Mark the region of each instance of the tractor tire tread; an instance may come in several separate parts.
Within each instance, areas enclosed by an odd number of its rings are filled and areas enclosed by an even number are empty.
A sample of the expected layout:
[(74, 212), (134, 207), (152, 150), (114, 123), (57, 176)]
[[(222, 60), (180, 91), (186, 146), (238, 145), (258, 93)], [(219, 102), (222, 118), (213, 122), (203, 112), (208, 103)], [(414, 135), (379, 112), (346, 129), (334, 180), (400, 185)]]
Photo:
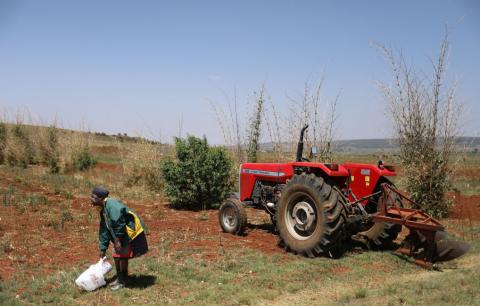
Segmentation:
[(282, 195), (290, 196), (289, 189), (297, 191), (299, 190), (313, 194), (314, 198), (319, 201), (316, 205), (319, 214), (322, 214), (321, 219), (321, 232), (318, 239), (313, 239), (307, 243), (299, 243), (287, 232), (285, 224), (279, 224), (286, 222), (280, 219), (280, 209), (287, 209), (288, 199), (280, 199), (277, 211), (277, 224), (279, 231), (279, 235), (280, 245), (284, 246), (286, 250), (295, 253), (301, 254), (308, 257), (313, 257), (325, 254), (338, 254), (342, 252), (343, 239), (345, 240), (345, 233), (346, 215), (341, 200), (341, 196), (336, 189), (332, 188), (324, 179), (313, 174), (308, 174), (302, 173), (293, 177), (287, 184)]
[[(246, 230), (247, 224), (247, 216), (246, 211), (244, 205), (239, 199), (229, 198), (220, 206), (219, 211), (219, 219), (220, 225), (223, 231), (229, 233), (236, 235), (244, 235)], [(235, 228), (229, 229), (223, 226), (222, 215), (223, 209), (228, 206), (233, 206), (236, 212), (237, 224)]]

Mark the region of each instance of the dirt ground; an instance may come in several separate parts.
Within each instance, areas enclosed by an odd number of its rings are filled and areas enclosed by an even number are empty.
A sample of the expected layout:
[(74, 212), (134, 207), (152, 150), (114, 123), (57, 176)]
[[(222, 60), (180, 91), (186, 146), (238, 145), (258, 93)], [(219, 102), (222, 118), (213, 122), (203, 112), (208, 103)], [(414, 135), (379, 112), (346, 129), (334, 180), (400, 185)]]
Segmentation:
[[(51, 226), (52, 218), (62, 217), (57, 204), (66, 200), (39, 186), (23, 186), (6, 177), (1, 181), (4, 187), (14, 184), (25, 193), (33, 192), (42, 194), (49, 199), (50, 204), (46, 207), (40, 207), (35, 211), (29, 210), (22, 212), (13, 206), (4, 206), (0, 211), (0, 238), (4, 255), (0, 257), (0, 279), (10, 279), (17, 269), (25, 270), (26, 275), (37, 272), (50, 273), (62, 268), (76, 266), (83, 262), (95, 262), (98, 258), (98, 242), (97, 238), (99, 217), (97, 210), (90, 205), (88, 198), (76, 197), (68, 200), (73, 218), (72, 222), (65, 222), (63, 228)], [(192, 252), (192, 256), (212, 260), (216, 258), (223, 248), (248, 248), (258, 250), (268, 254), (274, 253), (285, 254), (283, 250), (277, 246), (277, 236), (273, 233), (269, 218), (263, 211), (248, 209), (249, 224), (246, 236), (236, 236), (220, 232), (217, 210), (197, 212), (171, 209), (167, 202), (150, 202), (142, 203), (125, 200), (123, 202), (140, 214), (148, 226), (149, 255), (161, 252), (159, 246), (164, 245), (168, 248), (167, 253), (174, 251), (185, 251)]]
[[(53, 204), (33, 210), (21, 211), (16, 207), (5, 205), (0, 210), (0, 252), (4, 252), (0, 259), (0, 279), (10, 279), (17, 269), (27, 274), (51, 273), (60, 269), (79, 265), (79, 263), (94, 262), (98, 259), (97, 236), (99, 218), (98, 213), (89, 203), (89, 198), (74, 196), (67, 200), (60, 195), (56, 195), (42, 186), (26, 186), (16, 183), (13, 178), (3, 177), (0, 186), (6, 188), (12, 184), (26, 193), (32, 192), (41, 193)], [(251, 209), (247, 211), (249, 222), (247, 234), (243, 237), (222, 233), (219, 228), (217, 210), (198, 212), (176, 210), (169, 207), (168, 203), (159, 201), (145, 202), (132, 202), (127, 200), (123, 201), (142, 216), (148, 227), (148, 240), (150, 248), (150, 255), (158, 255), (167, 256), (173, 251), (191, 252), (191, 256), (213, 261), (223, 249), (234, 248), (247, 248), (261, 251), (266, 254), (275, 254), (286, 255), (285, 251), (277, 245), (277, 237), (273, 232), (269, 217), (262, 211)], [(475, 220), (480, 220), (480, 195), (469, 196), (455, 195), (455, 203), (451, 211), (451, 218)], [(73, 217), (71, 221), (65, 222), (62, 227), (51, 223), (62, 216), (59, 206), (54, 203), (69, 203), (69, 210)]]
[(449, 214), (450, 218), (459, 219), (467, 219), (473, 221), (480, 221), (480, 195), (466, 196), (457, 194), (451, 196), (455, 203), (452, 207)]

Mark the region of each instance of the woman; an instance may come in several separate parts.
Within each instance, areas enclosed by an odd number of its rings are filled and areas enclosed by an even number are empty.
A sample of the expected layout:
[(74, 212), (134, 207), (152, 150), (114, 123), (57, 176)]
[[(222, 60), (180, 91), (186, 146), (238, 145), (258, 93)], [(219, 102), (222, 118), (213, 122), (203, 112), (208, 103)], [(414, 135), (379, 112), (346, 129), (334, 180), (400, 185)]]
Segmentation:
[(145, 227), (144, 223), (133, 211), (118, 200), (108, 197), (109, 191), (103, 187), (95, 187), (92, 191), (91, 200), (92, 205), (97, 207), (100, 211), (99, 240), (100, 259), (104, 257), (111, 241), (114, 246), (113, 258), (114, 258), (117, 276), (115, 281), (110, 284), (113, 290), (118, 290), (125, 286), (128, 276), (128, 259), (140, 256), (144, 254), (148, 251), (148, 247), (144, 229)]

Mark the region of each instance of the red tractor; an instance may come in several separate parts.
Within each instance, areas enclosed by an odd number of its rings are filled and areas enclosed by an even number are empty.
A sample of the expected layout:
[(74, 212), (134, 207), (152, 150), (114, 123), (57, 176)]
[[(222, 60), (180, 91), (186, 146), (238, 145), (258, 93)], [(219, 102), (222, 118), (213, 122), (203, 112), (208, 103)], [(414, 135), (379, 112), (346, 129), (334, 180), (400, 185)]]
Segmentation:
[(417, 263), (426, 267), (432, 267), (433, 262), (453, 259), (468, 251), (468, 245), (462, 242), (445, 239), (444, 227), (436, 220), (428, 216), (420, 210), (403, 207), (416, 204), (397, 190), (388, 178), (396, 175), (395, 168), (380, 162), (376, 165), (347, 163), (342, 165), (334, 163), (315, 163), (303, 157), (303, 135), (308, 126), (301, 130), (295, 162), (283, 163), (245, 163), (240, 166), (239, 188), (239, 198), (229, 198), (219, 208), (219, 223), (224, 232), (240, 235), (245, 232), (247, 221), (245, 207), (261, 208), (268, 213), (279, 234), (281, 245), (291, 252), (311, 257), (322, 255), (337, 257), (341, 255), (349, 243), (359, 242), (370, 249), (390, 249), (404, 225), (411, 230), (398, 251), (415, 258)]

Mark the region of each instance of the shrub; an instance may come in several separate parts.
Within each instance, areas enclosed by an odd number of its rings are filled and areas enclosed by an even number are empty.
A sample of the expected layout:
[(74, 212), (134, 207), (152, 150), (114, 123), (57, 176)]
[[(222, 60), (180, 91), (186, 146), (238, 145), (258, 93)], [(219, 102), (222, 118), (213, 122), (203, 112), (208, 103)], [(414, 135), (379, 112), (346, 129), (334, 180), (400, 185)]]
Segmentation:
[(92, 134), (85, 132), (77, 132), (71, 131), (70, 135), (61, 138), (62, 143), (61, 144), (63, 154), (62, 155), (62, 161), (65, 165), (65, 169), (67, 172), (80, 171), (84, 171), (93, 168), (97, 164), (97, 160), (92, 153), (91, 148)]
[(231, 191), (232, 187), (231, 173), (232, 163), (224, 148), (212, 147), (209, 146), (205, 137), (202, 139), (192, 136), (188, 136), (187, 139), (175, 138), (176, 160), (166, 160), (161, 163), (161, 169), (165, 185), (165, 194), (174, 206), (181, 208), (196, 209), (205, 209), (218, 206), (221, 202)]
[(40, 157), (42, 164), (49, 167), (50, 173), (59, 173), (60, 169), (60, 156), (59, 151), (58, 130), (55, 126), (51, 126), (46, 129), (42, 129), (39, 145)]
[(34, 162), (35, 153), (34, 146), (31, 140), (29, 131), (28, 131), (26, 126), (21, 123), (17, 123), (12, 126), (10, 133), (7, 133), (9, 137), (6, 142), (6, 159), (8, 164), (12, 166), (19, 166), (25, 169), (29, 164), (33, 164)]
[(95, 166), (97, 162), (96, 158), (92, 155), (88, 146), (85, 146), (78, 151), (74, 151), (71, 158), (73, 163), (72, 165), (73, 165), (74, 170), (84, 171), (94, 167)]
[(7, 137), (7, 128), (5, 123), (1, 122), (0, 123), (0, 164), (3, 164), (5, 161), (5, 152)]

